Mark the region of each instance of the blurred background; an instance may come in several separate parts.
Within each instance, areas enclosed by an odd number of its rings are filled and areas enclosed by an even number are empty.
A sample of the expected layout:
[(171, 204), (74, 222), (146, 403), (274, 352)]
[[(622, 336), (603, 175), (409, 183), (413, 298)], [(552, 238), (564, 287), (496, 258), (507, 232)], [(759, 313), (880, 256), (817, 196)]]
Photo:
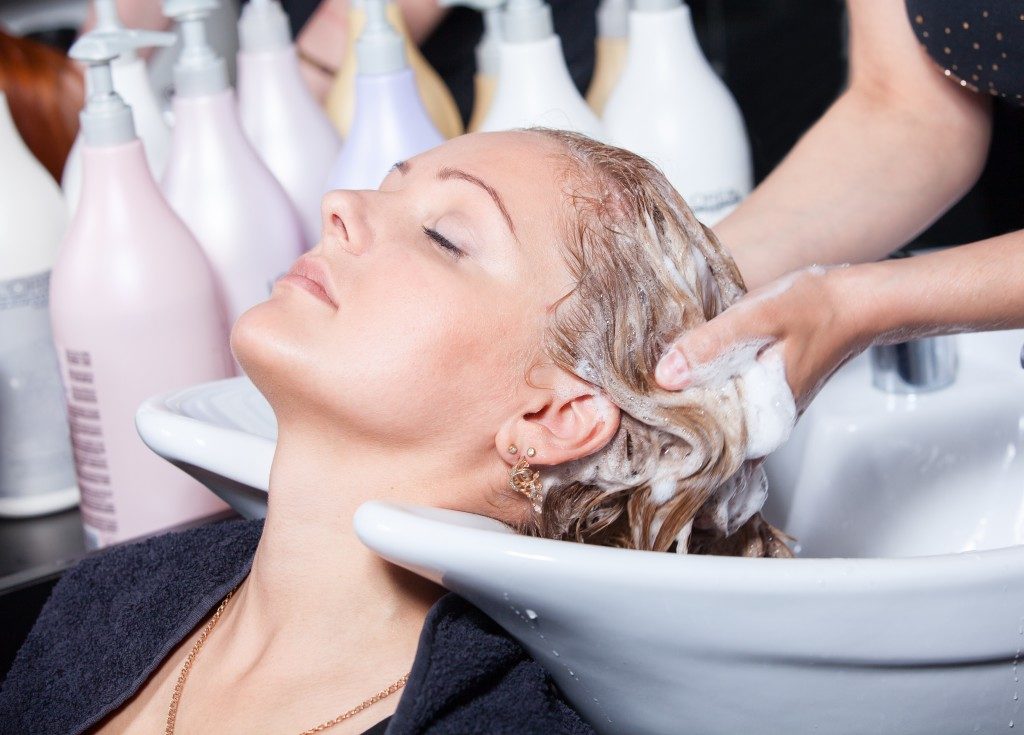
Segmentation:
[[(737, 99), (747, 127), (753, 155), (755, 180), (759, 182), (776, 166), (803, 133), (833, 101), (844, 84), (846, 65), (845, 4), (840, 0), (775, 0), (769, 3), (750, 0), (690, 0), (696, 28), (703, 51)], [(915, 247), (969, 242), (1024, 227), (1024, 139), (1018, 133), (1024, 120), (1024, 111), (995, 101), (993, 148), (983, 176), (966, 198), (915, 240)], [(464, 121), (468, 121), (473, 101), (474, 49), (484, 29), (480, 13), (466, 8), (454, 8), (421, 45), (425, 57), (441, 75), (456, 100)], [(87, 0), (0, 0), (0, 27), (8, 33), (38, 41), (60, 52), (68, 50), (88, 12)], [(556, 29), (561, 37), (570, 71), (579, 90), (585, 91), (593, 74), (596, 0), (555, 0), (552, 4)], [(216, 43), (222, 50), (230, 50), (239, 6), (234, 0), (223, 3)], [(284, 1), (296, 36), (318, 6), (317, 0)], [(163, 79), (169, 96), (173, 48), (159, 52), (150, 64), (154, 80)], [(61, 156), (42, 153), (28, 143), (58, 179)], [(73, 97), (63, 113), (73, 127), (81, 97)], [(33, 138), (20, 116), (14, 113), (24, 138)], [(234, 53), (224, 53), (226, 60), (233, 61)], [(0, 50), (0, 71), (5, 64)]]

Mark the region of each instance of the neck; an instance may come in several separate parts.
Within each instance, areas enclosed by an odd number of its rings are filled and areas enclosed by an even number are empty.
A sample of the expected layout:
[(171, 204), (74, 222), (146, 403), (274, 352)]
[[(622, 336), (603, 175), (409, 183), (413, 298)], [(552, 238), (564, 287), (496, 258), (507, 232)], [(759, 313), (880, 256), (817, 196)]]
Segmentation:
[[(398, 626), (409, 626), (417, 635), (427, 611), (444, 590), (383, 560), (358, 541), (352, 522), (357, 506), (368, 497), (398, 497), (390, 477), (373, 469), (379, 462), (366, 463), (352, 460), (362, 455), (345, 442), (325, 443), (323, 433), (314, 436), (282, 426), (271, 471), (268, 511), (263, 532), (238, 608), (262, 631), (284, 631), (313, 640), (338, 637), (339, 621), (347, 621), (348, 629), (358, 629), (363, 636), (372, 636), (376, 626), (384, 638)], [(324, 451), (332, 444), (352, 451)]]

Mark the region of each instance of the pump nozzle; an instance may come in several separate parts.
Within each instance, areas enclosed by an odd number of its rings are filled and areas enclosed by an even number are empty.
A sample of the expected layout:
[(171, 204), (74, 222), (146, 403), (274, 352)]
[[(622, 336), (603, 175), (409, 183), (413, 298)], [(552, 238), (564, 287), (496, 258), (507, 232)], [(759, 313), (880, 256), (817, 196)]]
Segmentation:
[(601, 0), (597, 10), (596, 17), (599, 37), (608, 38), (625, 38), (628, 34), (628, 14), (630, 7), (630, 0)]
[(391, 73), (407, 67), (403, 39), (391, 25), (386, 14), (386, 0), (364, 0), (366, 23), (357, 41), (357, 69), (360, 74), (376, 75)]
[(129, 141), (135, 138), (131, 109), (114, 90), (110, 63), (126, 52), (148, 47), (173, 45), (175, 38), (172, 33), (125, 29), (113, 30), (94, 30), (79, 38), (69, 50), (69, 56), (88, 65), (87, 74), (87, 94), (86, 105), (80, 115), (81, 124), (86, 143), (92, 145), (114, 145)]
[(218, 92), (229, 87), (226, 62), (217, 55), (209, 44), (206, 34), (205, 21), (212, 11), (219, 7), (219, 0), (163, 0), (163, 11), (166, 16), (173, 19), (179, 24), (182, 40), (182, 50), (174, 69), (175, 93), (184, 96), (199, 96)]
[(292, 44), (288, 17), (278, 0), (249, 0), (243, 8), (238, 26), (241, 50), (247, 52), (271, 51), (284, 48)]
[(444, 7), (459, 6), (469, 7), (482, 12), (484, 21), (484, 33), (476, 48), (477, 73), (496, 77), (499, 72), (500, 63), (501, 17), (505, 0), (439, 0), (439, 4)]

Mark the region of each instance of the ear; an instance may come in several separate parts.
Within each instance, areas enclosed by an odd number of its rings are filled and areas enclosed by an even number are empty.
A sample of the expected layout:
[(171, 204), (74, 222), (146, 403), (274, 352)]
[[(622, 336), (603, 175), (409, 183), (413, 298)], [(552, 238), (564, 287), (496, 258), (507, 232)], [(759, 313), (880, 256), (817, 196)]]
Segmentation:
[[(527, 459), (531, 464), (554, 466), (585, 457), (603, 448), (618, 431), (621, 411), (600, 389), (566, 370), (551, 365), (533, 370), (530, 378), (540, 382), (530, 389), (525, 410), (522, 414), (511, 418), (496, 435), (496, 448), (508, 464), (513, 464), (532, 447), (536, 455)], [(518, 447), (518, 452), (512, 454), (507, 450), (511, 446)]]

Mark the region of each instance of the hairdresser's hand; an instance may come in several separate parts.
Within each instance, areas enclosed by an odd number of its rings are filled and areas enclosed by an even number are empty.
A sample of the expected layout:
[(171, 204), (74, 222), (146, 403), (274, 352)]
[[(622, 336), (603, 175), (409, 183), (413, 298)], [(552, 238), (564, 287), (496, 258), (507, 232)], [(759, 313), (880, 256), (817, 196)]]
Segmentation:
[(871, 338), (858, 322), (859, 309), (848, 301), (848, 268), (812, 268), (795, 272), (750, 293), (711, 321), (681, 336), (668, 350), (657, 367), (656, 380), (666, 390), (679, 390), (699, 382), (702, 367), (708, 367), (720, 360), (722, 369), (729, 369), (728, 355), (751, 343), (763, 345), (762, 350), (781, 351), (787, 379), (798, 409), (802, 411), (829, 377), (844, 363), (870, 344)]

